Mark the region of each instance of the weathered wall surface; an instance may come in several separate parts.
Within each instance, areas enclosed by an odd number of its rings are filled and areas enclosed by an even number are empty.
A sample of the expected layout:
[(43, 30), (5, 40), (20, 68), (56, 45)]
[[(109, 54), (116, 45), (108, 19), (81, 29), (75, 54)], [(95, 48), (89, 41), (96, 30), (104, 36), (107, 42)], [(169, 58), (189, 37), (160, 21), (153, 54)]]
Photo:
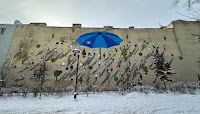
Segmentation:
[(0, 34), (0, 73), (4, 62), (5, 60), (6, 62), (6, 57), (9, 50), (12, 39), (14, 35), (17, 24), (21, 23), (19, 21), (15, 21), (15, 23), (13, 24), (0, 24), (0, 28), (6, 29), (5, 30), (3, 34)]
[[(200, 35), (200, 23), (199, 21), (195, 22), (190, 22), (179, 20), (172, 22), (172, 23), (174, 27), (174, 32), (177, 43), (180, 53), (184, 58), (182, 62), (174, 62), (174, 67), (176, 68), (177, 74), (177, 78), (180, 77), (179, 80), (197, 81), (198, 79), (198, 73), (200, 73), (200, 36), (195, 36), (192, 34), (199, 35)], [(192, 77), (194, 78), (191, 78)]]
[[(48, 76), (46, 83), (45, 81), (46, 86), (53, 86), (57, 85), (61, 86), (74, 85), (74, 82), (71, 82), (71, 76), (75, 75), (76, 61), (77, 57), (74, 57), (72, 50), (69, 49), (69, 45), (71, 45), (75, 48), (76, 43), (74, 42), (76, 38), (85, 33), (96, 31), (105, 31), (113, 33), (121, 37), (124, 41), (118, 46), (112, 47), (108, 49), (102, 49), (102, 55), (105, 51), (106, 57), (100, 60), (101, 64), (101, 68), (98, 68), (98, 59), (97, 54), (100, 50), (95, 48), (96, 54), (85, 66), (79, 67), (79, 77), (82, 75), (85, 81), (89, 73), (92, 76), (90, 80), (91, 85), (115, 88), (116, 86), (120, 86), (120, 83), (115, 82), (112, 78), (116, 76), (120, 78), (122, 72), (123, 76), (122, 77), (127, 75), (125, 68), (127, 67), (127, 63), (123, 62), (120, 69), (117, 66), (121, 52), (119, 48), (131, 41), (130, 51), (134, 51), (134, 44), (135, 42), (140, 45), (139, 50), (134, 54), (129, 57), (132, 63), (130, 67), (131, 69), (131, 74), (133, 74), (133, 64), (135, 59), (137, 59), (137, 63), (136, 66), (139, 66), (140, 62), (147, 54), (148, 50), (146, 48), (142, 51), (143, 55), (142, 57), (137, 54), (141, 51), (141, 46), (144, 40), (148, 40), (148, 38), (152, 38), (152, 40), (147, 47), (150, 47), (152, 50), (152, 45), (160, 44), (159, 52), (163, 52), (162, 46), (166, 44), (167, 50), (164, 54), (169, 62), (171, 59), (171, 52), (175, 55), (172, 67), (177, 73), (172, 77), (174, 81), (197, 81), (197, 74), (200, 70), (196, 61), (199, 56), (199, 44), (195, 45), (189, 42), (194, 42), (191, 37), (191, 32), (196, 34), (200, 34), (199, 32), (200, 30), (199, 23), (189, 22), (175, 21), (169, 26), (172, 28), (147, 28), (143, 29), (131, 28), (121, 28), (121, 29), (109, 27), (99, 28), (84, 28), (80, 26), (66, 27), (49, 27), (44, 24), (38, 24), (18, 25), (13, 38), (9, 52), (6, 59), (10, 60), (13, 53), (17, 53), (20, 48), (23, 48), (23, 52), (18, 54), (13, 60), (11, 72), (7, 75), (7, 85), (10, 86), (11, 85), (22, 84), (27, 87), (31, 87), (38, 82), (33, 79), (33, 72), (38, 69), (38, 65), (43, 57), (48, 53), (47, 58), (49, 58), (47, 62), (48, 72), (46, 73)], [(154, 71), (149, 71), (147, 76), (141, 71), (140, 73), (144, 76), (142, 83), (147, 84), (151, 84), (155, 78)], [(68, 65), (67, 64), (67, 60), (70, 55), (72, 55), (72, 64), (74, 68), (69, 75), (65, 74), (65, 69)], [(64, 72), (57, 78), (61, 81), (55, 83), (55, 78), (53, 75), (53, 70), (61, 70)], [(78, 46), (81, 51), (85, 48), (86, 49), (86, 53), (90, 52), (93, 57), (93, 49), (81, 46)], [(107, 76), (106, 70), (112, 66), (113, 70), (110, 77)], [(24, 74), (26, 75), (24, 80), (18, 81), (13, 81), (18, 78)], [(147, 60), (146, 66), (150, 65), (152, 61), (152, 57)], [(100, 73), (101, 76), (98, 76), (98, 81), (95, 81), (94, 75)], [(111, 58), (114, 54), (114, 62), (108, 55), (108, 51), (111, 51)], [(65, 42), (61, 44), (60, 40), (61, 36), (65, 38)], [(88, 59), (80, 56), (80, 61), (84, 62)], [(139, 77), (139, 74), (133, 79), (136, 84)], [(86, 74), (82, 73), (81, 70), (85, 67), (87, 71)], [(114, 47), (118, 47), (118, 53), (115, 55)], [(50, 58), (56, 58), (56, 62), (51, 63)], [(88, 69), (88, 65), (92, 65), (93, 68), (90, 72)], [(22, 63), (22, 58), (28, 58), (23, 65)], [(184, 59), (182, 61), (177, 58), (182, 55)], [(54, 53), (50, 51), (55, 49), (56, 47), (58, 51)], [(39, 49), (35, 46), (40, 43), (41, 47)], [(131, 84), (133, 76), (128, 80)], [(31, 35), (29, 34), (30, 30), (31, 31), (35, 32)], [(33, 54), (30, 54), (31, 50), (35, 50)], [(62, 62), (66, 62), (64, 66), (61, 65)], [(44, 48), (45, 44), (48, 45), (46, 49)], [(54, 32), (54, 38), (51, 37)], [(164, 36), (166, 37), (166, 41), (164, 40)], [(60, 43), (56, 46), (56, 42)], [(30, 63), (34, 60), (34, 64)], [(18, 67), (14, 68), (15, 64)], [(128, 40), (126, 37), (128, 34)], [(108, 64), (106, 67), (106, 62)]]

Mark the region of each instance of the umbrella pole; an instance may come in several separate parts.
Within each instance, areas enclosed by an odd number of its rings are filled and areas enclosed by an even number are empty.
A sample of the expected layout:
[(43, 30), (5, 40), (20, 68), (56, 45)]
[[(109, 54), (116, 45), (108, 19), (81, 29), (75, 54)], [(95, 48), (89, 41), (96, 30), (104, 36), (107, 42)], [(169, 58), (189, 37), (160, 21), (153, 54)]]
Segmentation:
[(100, 60), (101, 58), (101, 48), (99, 48), (100, 54)]

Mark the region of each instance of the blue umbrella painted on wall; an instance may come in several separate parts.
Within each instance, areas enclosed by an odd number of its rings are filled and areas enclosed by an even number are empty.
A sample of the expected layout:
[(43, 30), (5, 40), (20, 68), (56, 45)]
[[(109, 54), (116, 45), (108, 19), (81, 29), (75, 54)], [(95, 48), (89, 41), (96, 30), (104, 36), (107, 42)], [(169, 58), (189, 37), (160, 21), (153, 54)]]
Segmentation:
[(118, 36), (114, 34), (107, 32), (89, 32), (91, 33), (87, 33), (82, 35), (76, 40), (79, 44), (80, 45), (86, 46), (92, 48), (109, 48), (113, 46), (120, 45), (120, 44), (123, 40)]

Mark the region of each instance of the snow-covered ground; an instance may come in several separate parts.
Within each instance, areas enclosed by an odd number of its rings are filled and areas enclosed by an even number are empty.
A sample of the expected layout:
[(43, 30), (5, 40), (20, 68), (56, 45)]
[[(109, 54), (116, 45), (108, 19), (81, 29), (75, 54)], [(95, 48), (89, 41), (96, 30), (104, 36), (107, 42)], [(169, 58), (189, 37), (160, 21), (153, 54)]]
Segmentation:
[(200, 95), (180, 94), (156, 94), (152, 93), (148, 94), (134, 92), (125, 94), (126, 95), (121, 95), (117, 93), (109, 93), (105, 93), (89, 94), (89, 98), (85, 94), (79, 95), (77, 101), (73, 101), (73, 95), (66, 94), (62, 97), (58, 98), (57, 96), (42, 96), (42, 99), (34, 98), (29, 94), (26, 99), (20, 96), (0, 98), (0, 114), (24, 114), (28, 113), (35, 114), (35, 113), (40, 114), (48, 113), (69, 114), (134, 114), (138, 114), (142, 113), (146, 114), (153, 113), (170, 114), (177, 113), (196, 114), (200, 114)]

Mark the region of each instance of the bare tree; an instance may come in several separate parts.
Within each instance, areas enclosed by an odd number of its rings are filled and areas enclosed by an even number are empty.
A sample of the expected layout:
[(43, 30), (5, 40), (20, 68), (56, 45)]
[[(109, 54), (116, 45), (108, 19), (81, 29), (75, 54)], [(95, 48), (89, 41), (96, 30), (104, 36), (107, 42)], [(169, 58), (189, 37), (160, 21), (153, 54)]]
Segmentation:
[(199, 21), (200, 19), (200, 9), (198, 8), (193, 7), (199, 5), (200, 5), (200, 0), (173, 0), (173, 6), (176, 7), (177, 7), (181, 4), (185, 7), (186, 7), (187, 10), (189, 14), (184, 14), (179, 12), (175, 12), (180, 15), (188, 18), (192, 20)]
[(44, 61), (40, 68), (41, 78), (41, 83), (40, 94), (40, 98), (41, 100), (41, 95), (43, 87), (44, 82), (46, 77), (44, 76), (46, 76), (45, 72), (47, 71), (46, 66), (46, 61)]
[(174, 0), (173, 2), (173, 6), (178, 6), (176, 5), (182, 4), (187, 7), (188, 10), (191, 10), (194, 5), (199, 5), (200, 4), (200, 0)]
[(1, 86), (4, 87), (6, 83), (5, 82), (6, 80), (5, 79), (7, 75), (8, 71), (9, 73), (9, 68), (8, 67), (3, 65), (0, 73), (1, 73), (0, 76), (0, 88)]
[(40, 88), (40, 100), (41, 98), (41, 97), (43, 86), (44, 83), (47, 75), (46, 73), (48, 70), (46, 63), (47, 59), (47, 55), (45, 55), (44, 60), (40, 63), (39, 67), (38, 72), (36, 75), (36, 80), (41, 80), (41, 83), (39, 84)]

